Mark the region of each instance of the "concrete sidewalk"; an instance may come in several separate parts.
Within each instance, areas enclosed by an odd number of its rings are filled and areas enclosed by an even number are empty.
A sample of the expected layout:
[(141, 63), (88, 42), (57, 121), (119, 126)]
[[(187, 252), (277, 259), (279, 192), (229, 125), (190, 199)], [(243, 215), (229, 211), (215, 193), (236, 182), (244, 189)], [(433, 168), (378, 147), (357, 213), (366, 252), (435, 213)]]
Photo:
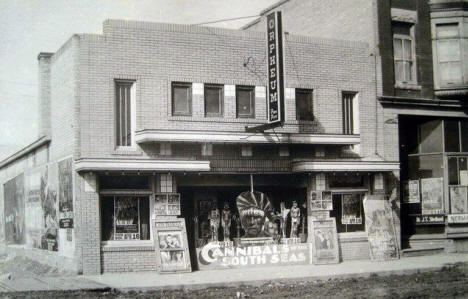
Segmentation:
[(399, 274), (407, 274), (440, 269), (458, 263), (468, 263), (468, 254), (441, 254), (428, 256), (404, 257), (398, 260), (379, 262), (373, 262), (368, 260), (348, 261), (332, 265), (310, 265), (256, 268), (244, 269), (212, 270), (207, 270), (181, 274), (160, 274), (153, 272), (140, 272), (96, 275), (84, 277), (90, 281), (116, 289), (177, 289), (181, 288), (190, 289), (199, 289), (209, 287), (249, 285), (260, 285), (272, 280), (298, 280), (305, 279), (320, 280), (332, 278), (361, 277), (366, 277), (372, 274), (382, 275)]

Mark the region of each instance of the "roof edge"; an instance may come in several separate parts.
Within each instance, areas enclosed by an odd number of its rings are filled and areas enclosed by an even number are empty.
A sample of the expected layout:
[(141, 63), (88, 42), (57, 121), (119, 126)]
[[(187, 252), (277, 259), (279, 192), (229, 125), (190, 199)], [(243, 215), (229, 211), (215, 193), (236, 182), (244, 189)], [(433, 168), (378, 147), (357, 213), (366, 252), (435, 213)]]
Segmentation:
[(30, 144), (19, 150), (13, 154), (4, 159), (4, 160), (0, 161), (0, 169), (4, 168), (6, 166), (22, 157), (27, 154), (45, 144), (49, 143), (51, 140), (50, 136), (44, 135)]

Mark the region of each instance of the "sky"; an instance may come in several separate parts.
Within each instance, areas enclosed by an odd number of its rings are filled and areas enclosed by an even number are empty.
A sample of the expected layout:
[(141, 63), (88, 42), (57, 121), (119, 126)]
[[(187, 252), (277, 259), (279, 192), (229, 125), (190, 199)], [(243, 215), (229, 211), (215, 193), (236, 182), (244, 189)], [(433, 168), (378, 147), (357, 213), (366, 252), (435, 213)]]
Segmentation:
[[(279, 0), (128, 0), (1, 0), (0, 6), (0, 161), (9, 156), (38, 138), (38, 79), (37, 56), (39, 52), (54, 52), (75, 33), (102, 33), (102, 22), (107, 19), (121, 19), (156, 22), (186, 24), (196, 24), (225, 19), (257, 15), (264, 9)], [(255, 18), (248, 18), (241, 20), (220, 22), (208, 26), (236, 29)]]

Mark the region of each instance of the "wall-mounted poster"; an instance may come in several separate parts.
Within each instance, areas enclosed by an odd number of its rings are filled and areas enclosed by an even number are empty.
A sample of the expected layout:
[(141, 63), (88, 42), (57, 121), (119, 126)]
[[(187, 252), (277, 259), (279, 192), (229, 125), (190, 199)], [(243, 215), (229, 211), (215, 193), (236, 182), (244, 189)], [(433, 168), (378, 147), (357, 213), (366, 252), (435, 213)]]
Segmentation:
[(20, 175), (8, 181), (4, 185), (4, 211), (5, 233), (6, 244), (24, 244), (25, 238), (25, 213), (24, 190), (24, 175)]
[(364, 201), (364, 206), (366, 221), (365, 221), (368, 237), (371, 261), (381, 261), (394, 259), (398, 259), (399, 255), (394, 224), (390, 205), (387, 200), (385, 200), (383, 195), (367, 195), (367, 197)]
[(361, 203), (360, 194), (343, 194), (342, 199), (342, 212), (341, 223), (349, 225), (358, 224), (362, 224), (362, 218)]
[(339, 256), (338, 241), (336, 225), (335, 218), (329, 218), (331, 219), (317, 220), (312, 220), (312, 238), (314, 257), (313, 255), (314, 264), (322, 264), (339, 263)]
[[(60, 224), (60, 228), (73, 228), (73, 201), (72, 178), (72, 160), (73, 159), (69, 158), (58, 163), (58, 191), (59, 195), (58, 198), (59, 204)], [(61, 226), (66, 223), (67, 226)]]
[(308, 214), (311, 215), (311, 212), (314, 211), (333, 210), (332, 198), (332, 194), (331, 191), (311, 191), (309, 195), (309, 205)]
[(409, 180), (408, 182), (407, 180), (408, 192), (407, 197), (404, 198), (406, 203), (419, 203), (420, 201), (420, 187), (419, 180)]
[(185, 222), (185, 219), (177, 218), (179, 219), (167, 220), (155, 220), (155, 246), (157, 254), (157, 260), (159, 272), (163, 273), (186, 272), (191, 272), (191, 265), (189, 253)]
[(155, 200), (154, 209), (155, 215), (160, 216), (177, 216), (181, 214), (180, 207), (180, 193), (156, 193), (155, 196)]
[(468, 213), (468, 193), (467, 186), (451, 186), (449, 187), (450, 193), (451, 213), (454, 214), (459, 214)]
[(114, 200), (114, 213), (115, 217), (114, 228), (115, 232), (114, 236), (114, 240), (136, 240), (140, 239), (139, 201), (132, 197), (116, 197)]
[(421, 179), (421, 187), (422, 203), (421, 201), (422, 214), (444, 214), (443, 193), (443, 178), (427, 178), (425, 179)]

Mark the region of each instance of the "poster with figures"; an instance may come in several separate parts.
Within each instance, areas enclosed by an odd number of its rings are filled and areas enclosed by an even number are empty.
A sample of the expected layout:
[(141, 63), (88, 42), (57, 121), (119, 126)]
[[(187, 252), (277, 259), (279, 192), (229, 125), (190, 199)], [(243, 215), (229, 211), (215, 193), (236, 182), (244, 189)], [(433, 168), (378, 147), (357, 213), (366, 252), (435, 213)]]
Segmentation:
[(421, 203), (422, 215), (433, 214), (444, 214), (443, 191), (443, 178), (427, 178), (425, 179), (421, 179), (421, 195), (422, 199)]
[(154, 237), (157, 256), (158, 272), (163, 273), (191, 272), (191, 268), (190, 255), (189, 256), (185, 219), (179, 218), (171, 220), (156, 220), (155, 223), (155, 237)]
[(155, 200), (154, 209), (155, 215), (160, 216), (177, 216), (181, 214), (180, 207), (180, 193), (156, 193), (155, 196)]
[(58, 196), (60, 220), (59, 223), (61, 228), (73, 228), (73, 200), (72, 177), (72, 160), (73, 159), (69, 158), (58, 163)]
[(311, 191), (309, 195), (309, 207), (308, 211), (310, 216), (312, 211), (334, 210), (333, 209), (332, 199), (332, 195), (331, 191)]
[(342, 199), (342, 212), (341, 223), (347, 225), (362, 224), (361, 201), (359, 194), (343, 194)]
[(467, 190), (468, 186), (449, 186), (450, 196), (451, 214), (461, 214), (468, 213), (468, 200), (467, 198), (468, 194)]
[(314, 256), (313, 257), (314, 264), (330, 264), (339, 262), (339, 256), (338, 239), (335, 218), (328, 218), (330, 219), (318, 220), (312, 220), (312, 239)]
[(389, 202), (385, 199), (383, 195), (367, 195), (364, 200), (365, 224), (368, 237), (371, 261), (382, 261), (395, 259), (399, 259), (399, 254), (391, 208)]

